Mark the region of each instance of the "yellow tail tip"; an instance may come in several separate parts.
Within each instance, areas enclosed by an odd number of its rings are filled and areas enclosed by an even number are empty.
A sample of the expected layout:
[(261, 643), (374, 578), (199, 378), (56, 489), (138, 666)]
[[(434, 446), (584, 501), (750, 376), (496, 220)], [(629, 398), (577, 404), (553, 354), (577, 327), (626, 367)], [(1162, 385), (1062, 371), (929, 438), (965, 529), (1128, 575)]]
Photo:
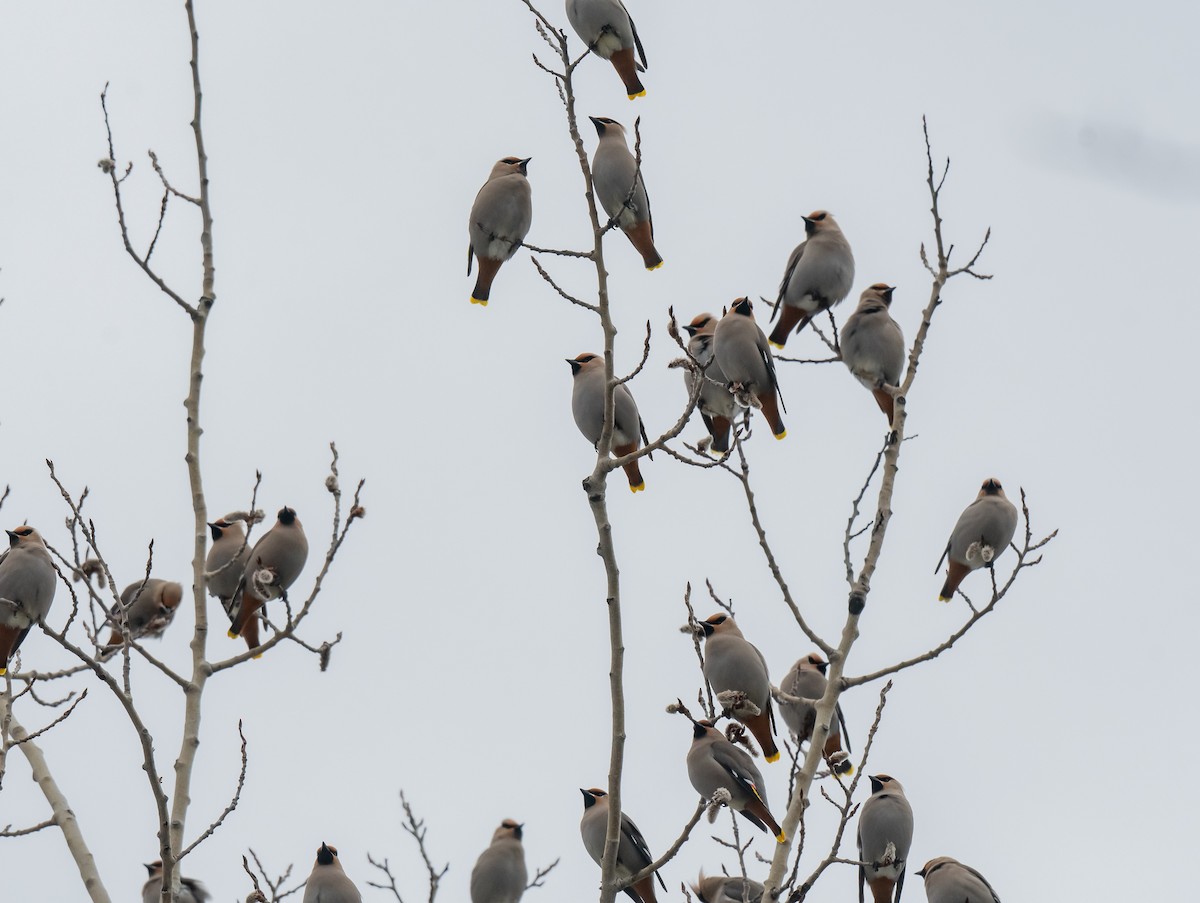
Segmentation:
[(488, 299), (478, 299), (473, 296), (471, 296), (470, 300), (471, 304), (476, 304), (484, 307), (488, 306)]
[(785, 346), (776, 342), (772, 340), (768, 340), (770, 346), (776, 349), (781, 350), (785, 350)]
[(238, 635), (230, 628), (227, 632), (227, 637), (231, 639), (237, 639)]
[(780, 754), (777, 750), (775, 753), (766, 756), (765, 758), (767, 763), (774, 763), (780, 759)]
[(644, 88), (643, 90), (637, 93), (627, 94), (628, 100), (632, 101), (640, 97), (646, 96), (646, 92)]
[(787, 433), (786, 428), (779, 433), (775, 435), (775, 439), (780, 440), (786, 438)]
[(659, 262), (651, 266), (646, 267), (647, 271), (653, 271), (658, 269), (663, 266), (664, 261), (660, 260)]
[(263, 657), (263, 653), (259, 653), (254, 655), (251, 657), (255, 660), (261, 659)]
[(636, 485), (631, 485), (630, 488), (631, 492), (635, 493), (640, 492), (645, 490), (645, 485), (644, 481)]
[(0, 667), (0, 677), (4, 676), (6, 675), (7, 671), (6, 667)]
[(943, 596), (939, 594), (938, 599), (938, 601), (943, 602), (948, 602), (950, 601), (950, 597)]
[(781, 831), (775, 838), (777, 842), (781, 844), (786, 842), (787, 838), (785, 832)]

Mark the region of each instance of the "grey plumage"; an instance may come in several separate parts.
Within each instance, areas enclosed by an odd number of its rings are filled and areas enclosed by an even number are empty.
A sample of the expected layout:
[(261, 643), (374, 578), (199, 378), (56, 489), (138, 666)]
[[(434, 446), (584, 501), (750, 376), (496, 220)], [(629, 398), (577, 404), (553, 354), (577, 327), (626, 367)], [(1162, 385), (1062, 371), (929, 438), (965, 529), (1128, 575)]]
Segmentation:
[[(688, 352), (704, 369), (704, 376), (697, 405), (712, 440), (713, 452), (722, 453), (729, 449), (730, 431), (737, 412), (737, 407), (732, 395), (728, 390), (728, 380), (714, 357), (715, 331), (718, 319), (710, 313), (703, 313), (695, 317), (689, 325), (684, 327), (691, 337), (688, 343)], [(685, 384), (690, 392), (692, 383), (692, 373), (685, 370)]]
[(748, 879), (721, 875), (707, 877), (701, 872), (698, 883), (691, 886), (701, 903), (758, 903), (762, 900), (765, 889), (761, 883)]
[(994, 478), (985, 480), (977, 497), (961, 514), (953, 530), (945, 550), (934, 571), (940, 570), (942, 561), (949, 559), (947, 576), (939, 596), (941, 601), (948, 601), (970, 571), (986, 566), (990, 567), (995, 558), (999, 557), (1012, 541), (1018, 522), (1017, 509), (1007, 498), (999, 481)]
[(1000, 903), (1000, 899), (988, 881), (976, 870), (950, 857), (942, 856), (930, 860), (917, 874), (924, 878), (926, 893), (929, 903)]
[(829, 308), (843, 300), (851, 289), (854, 275), (854, 258), (848, 242), (832, 215), (826, 211), (818, 210), (805, 217), (806, 240), (796, 247), (789, 257), (772, 316), (779, 316), (779, 322), (771, 333), (770, 341), (778, 347), (783, 348), (794, 326), (798, 332), (815, 313)]
[(738, 403), (743, 407), (760, 406), (776, 438), (781, 439), (787, 435), (780, 414), (781, 401), (773, 358), (766, 337), (753, 318), (752, 303), (744, 297), (737, 300), (716, 325), (714, 335), (714, 357)]
[(894, 288), (883, 283), (876, 283), (862, 292), (858, 307), (845, 323), (841, 332), (840, 343), (841, 358), (851, 372), (867, 389), (871, 390), (890, 423), (894, 413), (894, 398), (879, 388), (884, 385), (899, 386), (905, 358), (904, 338), (900, 327), (889, 314)]
[(502, 263), (511, 258), (520, 247), (531, 225), (532, 215), (531, 189), (527, 176), (527, 166), (531, 158), (506, 157), (494, 164), (488, 179), (478, 192), (469, 216), (468, 276), (471, 272), (473, 258), (479, 261), (479, 272), (470, 302), (487, 306), (491, 285)]
[(471, 903), (517, 903), (524, 892), (528, 879), (522, 843), (522, 826), (513, 820), (505, 819), (494, 833), (491, 844), (479, 856), (472, 871), (470, 881), (470, 893)]
[(615, 218), (619, 226), (642, 256), (644, 265), (649, 270), (657, 269), (663, 262), (653, 243), (653, 224), (650, 206), (642, 175), (638, 170), (636, 159), (629, 149), (624, 128), (619, 122), (605, 117), (589, 117), (597, 130), (599, 140), (592, 162), (593, 183), (596, 195), (609, 218)]
[(122, 644), (122, 632), (119, 625), (126, 625), (131, 638), (159, 637), (171, 623), (182, 600), (182, 585), (177, 582), (151, 578), (136, 581), (125, 588), (120, 597), (121, 604), (110, 617), (113, 627), (102, 657), (110, 654)]
[[(780, 683), (782, 694), (801, 700), (820, 700), (824, 695), (828, 686), (825, 673), (828, 664), (819, 653), (814, 652), (796, 662)], [(816, 703), (796, 702), (780, 699), (778, 707), (783, 720), (799, 742), (811, 742), (816, 720)], [(844, 719), (839, 702), (835, 708), (834, 717), (830, 719), (829, 729), (823, 751), (826, 759), (837, 773), (851, 775), (855, 769), (848, 758), (835, 760), (834, 755), (842, 750)], [(847, 737), (846, 752), (850, 751)]]
[[(572, 413), (578, 428), (594, 447), (599, 443), (603, 429), (606, 378), (603, 357), (592, 353), (582, 353), (575, 358), (566, 360), (571, 367), (573, 376), (572, 397)], [(645, 430), (632, 395), (624, 383), (614, 388), (614, 425), (611, 443), (612, 453), (618, 456), (630, 454), (637, 450), (645, 438)], [(624, 466), (631, 490), (637, 492), (644, 489), (644, 482), (640, 473), (639, 462), (635, 460)]]
[[(581, 789), (584, 805), (584, 812), (580, 822), (581, 839), (588, 853), (599, 866), (602, 862), (608, 821), (609, 801), (607, 793), (599, 788)], [(620, 821), (620, 836), (616, 861), (616, 874), (618, 878), (627, 879), (652, 863), (654, 859), (644, 838), (638, 828), (626, 814), (622, 813)], [(657, 872), (624, 890), (636, 903), (655, 903), (654, 879)], [(659, 876), (659, 881), (665, 891), (665, 884)]]
[(774, 741), (771, 714), (771, 684), (765, 659), (760, 651), (746, 639), (732, 617), (718, 612), (699, 623), (705, 634), (703, 673), (715, 694), (730, 691), (741, 693), (758, 711), (754, 713), (734, 711), (732, 715), (749, 728), (762, 748), (765, 759), (769, 763), (778, 760), (780, 755)]
[[(145, 865), (149, 874), (149, 878), (145, 883), (142, 890), (142, 897), (143, 903), (160, 903), (162, 890), (162, 862), (159, 860)], [(212, 898), (201, 882), (191, 878), (181, 877), (180, 882), (181, 888), (177, 903), (204, 903)]]
[(304, 895), (302, 903), (361, 903), (362, 897), (357, 888), (344, 872), (335, 848), (323, 842), (317, 853), (316, 862), (306, 882)]
[[(646, 56), (633, 21), (621, 0), (566, 0), (565, 7), (569, 23), (580, 38), (599, 58), (610, 60), (625, 86), (628, 98), (632, 100), (646, 93), (637, 73), (646, 69)], [(638, 60), (633, 57), (636, 49)]]
[(279, 510), (276, 523), (255, 544), (247, 560), (238, 589), (233, 600), (238, 610), (230, 612), (231, 622), (230, 637), (242, 635), (251, 650), (259, 645), (257, 611), (267, 602), (282, 597), (299, 576), (307, 560), (308, 546), (302, 525), (293, 509), (286, 506)]
[[(874, 903), (899, 903), (913, 834), (913, 813), (900, 782), (886, 774), (870, 776), (872, 795), (864, 802), (860, 811), (857, 831), (859, 859), (868, 864), (859, 868), (859, 901), (864, 902), (864, 884), (871, 887)], [(890, 863), (884, 863), (890, 844), (895, 850)]]
[(0, 675), (6, 674), (9, 658), (19, 648), (34, 624), (46, 617), (54, 598), (56, 587), (56, 576), (50, 556), (38, 531), (26, 524), (8, 531), (9, 547), (0, 558)]
[(694, 722), (692, 744), (687, 755), (687, 768), (690, 782), (699, 794), (709, 801), (718, 791), (724, 789), (729, 795), (728, 805), (759, 827), (774, 834), (778, 842), (782, 843), (786, 839), (782, 830), (767, 808), (765, 784), (762, 775), (749, 754), (732, 743), (707, 721)]
[(208, 593), (219, 599), (227, 612), (231, 610), (231, 604), (242, 578), (251, 549), (246, 540), (246, 534), (240, 521), (220, 519), (208, 525), (212, 540), (205, 564), (205, 574)]

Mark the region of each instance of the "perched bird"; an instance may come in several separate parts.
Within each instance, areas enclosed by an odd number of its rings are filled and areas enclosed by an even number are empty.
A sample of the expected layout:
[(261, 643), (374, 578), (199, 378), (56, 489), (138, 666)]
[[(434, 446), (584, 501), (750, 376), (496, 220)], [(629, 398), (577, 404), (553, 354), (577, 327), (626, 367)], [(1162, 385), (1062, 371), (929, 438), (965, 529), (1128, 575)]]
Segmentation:
[(761, 883), (740, 877), (718, 876), (707, 877), (701, 872), (698, 883), (692, 885), (692, 889), (701, 903), (760, 903), (765, 890)]
[(894, 287), (877, 282), (862, 292), (857, 309), (847, 320), (841, 331), (840, 344), (841, 358), (853, 375), (872, 392), (880, 408), (891, 424), (894, 413), (894, 398), (881, 387), (885, 385), (899, 386), (905, 358), (904, 337), (899, 326), (889, 313)]
[(525, 890), (528, 878), (522, 843), (522, 825), (511, 819), (505, 819), (495, 831), (490, 845), (478, 858), (471, 874), (470, 885), (471, 903), (517, 903)]
[(317, 853), (315, 864), (305, 884), (305, 891), (302, 903), (361, 903), (362, 897), (358, 889), (345, 873), (339, 860), (337, 849), (323, 842)]
[(789, 258), (772, 315), (781, 317), (770, 336), (771, 343), (782, 349), (793, 329), (798, 333), (817, 312), (830, 308), (844, 299), (851, 289), (854, 275), (854, 261), (850, 246), (832, 215), (821, 209), (804, 217), (806, 240), (794, 249)]
[(501, 265), (513, 256), (522, 244), (531, 224), (532, 214), (531, 190), (526, 171), (531, 158), (510, 157), (502, 159), (495, 164), (487, 181), (480, 189), (472, 206), (469, 222), (468, 277), (471, 273), (473, 259), (478, 259), (479, 269), (477, 280), (470, 299), (473, 304), (487, 305), (492, 283)]
[(121, 605), (110, 618), (113, 623), (109, 638), (101, 654), (102, 659), (110, 656), (124, 643), (121, 625), (125, 625), (132, 639), (161, 636), (172, 621), (181, 602), (183, 589), (181, 583), (153, 578), (133, 582), (122, 591), (120, 599)]
[[(602, 863), (607, 829), (609, 803), (607, 791), (596, 788), (582, 789), (584, 812), (580, 822), (580, 832), (586, 850), (598, 865)], [(622, 812), (620, 834), (616, 863), (616, 876), (621, 879), (627, 879), (655, 861), (644, 838), (632, 820)], [(625, 893), (637, 903), (656, 903), (654, 881), (656, 877), (665, 891), (666, 887), (661, 877), (656, 872), (625, 889)]]
[(943, 856), (930, 860), (917, 874), (924, 878), (926, 893), (929, 903), (1000, 903), (999, 897), (989, 883), (978, 871), (951, 858)]
[(212, 540), (205, 564), (205, 578), (209, 595), (216, 597), (227, 611), (231, 608), (233, 599), (238, 589), (251, 551), (241, 521), (220, 519), (208, 524)]
[[(565, 359), (573, 371), (572, 410), (575, 421), (582, 434), (595, 446), (599, 443), (603, 429), (605, 388), (605, 370), (603, 356), (584, 352), (573, 359)], [(634, 400), (626, 385), (621, 383), (614, 388), (614, 427), (611, 441), (612, 453), (619, 457), (634, 453), (648, 439)], [(646, 487), (638, 466), (638, 459), (623, 465), (632, 493), (642, 491)]]
[[(859, 859), (868, 864), (859, 868), (859, 902), (864, 903), (864, 884), (870, 886), (874, 903), (899, 903), (913, 830), (913, 814), (900, 783), (887, 774), (869, 776), (873, 794), (862, 804), (857, 830)], [(890, 861), (884, 862), (891, 847)], [(891, 895), (894, 886), (895, 898)]]
[[(715, 331), (718, 319), (710, 313), (701, 313), (690, 324), (684, 327), (690, 337), (687, 347), (689, 354), (704, 368), (704, 377), (697, 406), (712, 440), (711, 448), (714, 452), (722, 454), (729, 450), (731, 428), (736, 415), (736, 406), (733, 397), (727, 388), (727, 380), (713, 354)], [(685, 372), (685, 383), (690, 391), (692, 377), (691, 372)]]
[(18, 649), (34, 624), (46, 617), (53, 600), (56, 588), (56, 575), (50, 556), (38, 531), (25, 524), (7, 532), (10, 546), (0, 557), (0, 677), (6, 673), (9, 659)]
[(758, 711), (756, 715), (732, 710), (732, 716), (747, 726), (758, 742), (768, 763), (777, 761), (781, 756), (774, 741), (771, 706), (771, 685), (765, 660), (758, 648), (746, 640), (732, 617), (718, 612), (699, 623), (706, 639), (703, 672), (714, 693), (719, 694), (728, 691), (740, 692)]
[(977, 497), (961, 514), (952, 532), (946, 548), (935, 569), (935, 573), (940, 570), (942, 562), (949, 558), (947, 576), (939, 595), (941, 602), (950, 600), (966, 575), (971, 571), (991, 564), (1010, 544), (1016, 531), (1018, 516), (1016, 508), (1007, 498), (999, 481), (994, 478), (985, 480)]
[[(827, 686), (825, 675), (828, 664), (819, 653), (813, 652), (797, 661), (781, 682), (780, 688), (784, 694), (803, 699), (818, 700), (824, 696)], [(812, 704), (779, 700), (779, 711), (785, 723), (800, 743), (811, 741), (815, 726), (816, 706)], [(824, 757), (837, 774), (853, 775), (854, 767), (848, 757), (834, 757), (842, 751), (842, 736), (846, 730), (840, 702), (836, 707), (836, 717), (830, 720), (829, 729), (823, 751)], [(846, 752), (850, 751), (847, 737)]]
[[(628, 98), (633, 100), (646, 94), (637, 73), (645, 70), (647, 66), (645, 54), (634, 24), (621, 0), (566, 0), (566, 13), (572, 28), (592, 52), (603, 59), (610, 60), (626, 89)], [(635, 47), (639, 60), (635, 60), (634, 53)]]
[(260, 538), (251, 551), (237, 589), (226, 610), (231, 619), (230, 637), (244, 636), (249, 650), (259, 646), (259, 620), (256, 613), (266, 602), (283, 597), (302, 571), (307, 558), (308, 546), (302, 526), (293, 509), (286, 506), (278, 511), (276, 524)]
[(714, 336), (714, 356), (738, 404), (744, 407), (759, 406), (777, 439), (783, 439), (787, 433), (780, 415), (781, 399), (772, 355), (765, 336), (755, 321), (750, 300), (744, 297), (736, 300), (731, 308), (716, 325)]
[(729, 795), (728, 805), (758, 827), (772, 832), (780, 844), (786, 840), (785, 834), (768, 809), (765, 797), (765, 781), (748, 753), (731, 742), (708, 721), (694, 722), (692, 745), (687, 755), (688, 774), (693, 787), (708, 801), (723, 788)]
[[(142, 890), (143, 903), (158, 903), (161, 899), (163, 876), (163, 869), (161, 859), (144, 865), (148, 869), (149, 878), (145, 883)], [(179, 882), (181, 887), (178, 903), (203, 903), (211, 899), (211, 895), (200, 881), (191, 878), (181, 877)]]
[(646, 270), (654, 270), (662, 266), (663, 260), (654, 246), (652, 217), (647, 193), (635, 158), (628, 148), (624, 127), (614, 120), (602, 117), (589, 117), (597, 130), (599, 140), (592, 162), (593, 181), (598, 199), (608, 216), (616, 219), (619, 226), (642, 257)]

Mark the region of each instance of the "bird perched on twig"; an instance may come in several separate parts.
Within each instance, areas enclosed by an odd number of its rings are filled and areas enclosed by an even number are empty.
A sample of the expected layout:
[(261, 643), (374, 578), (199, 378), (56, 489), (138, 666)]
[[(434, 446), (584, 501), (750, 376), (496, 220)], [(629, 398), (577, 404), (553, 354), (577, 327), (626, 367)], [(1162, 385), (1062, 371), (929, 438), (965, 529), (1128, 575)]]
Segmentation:
[(468, 277), (471, 273), (473, 258), (478, 260), (479, 270), (470, 303), (487, 306), (493, 281), (501, 265), (513, 257), (522, 244), (531, 225), (532, 213), (531, 189), (527, 176), (527, 166), (531, 159), (509, 156), (498, 161), (493, 167), (488, 179), (478, 192), (470, 213), (469, 224)]
[(857, 831), (859, 859), (866, 864), (859, 867), (859, 902), (864, 903), (864, 885), (870, 885), (874, 903), (899, 903), (913, 832), (913, 813), (900, 782), (887, 774), (869, 776), (872, 794), (863, 804), (860, 811)]
[(315, 864), (305, 884), (305, 891), (302, 903), (361, 903), (362, 899), (361, 893), (345, 873), (338, 857), (338, 849), (323, 842), (317, 853)]
[[(645, 53), (633, 21), (621, 0), (566, 0), (566, 13), (571, 26), (587, 47), (599, 57), (610, 61), (624, 85), (630, 101), (646, 94), (638, 75), (638, 71), (645, 71), (647, 66)], [(638, 59), (633, 55), (636, 48)]]
[(505, 819), (495, 831), (490, 846), (481, 853), (471, 873), (470, 884), (471, 903), (518, 903), (525, 889), (528, 879), (522, 843), (523, 826), (512, 819)]
[(851, 289), (854, 275), (854, 259), (848, 242), (831, 214), (820, 209), (803, 218), (807, 239), (795, 248), (789, 258), (771, 317), (779, 316), (779, 320), (770, 336), (770, 342), (782, 349), (793, 329), (798, 333), (817, 312), (830, 308), (844, 299)]
[[(783, 693), (798, 699), (819, 700), (824, 696), (828, 684), (825, 675), (828, 664), (819, 653), (813, 652), (797, 661), (781, 682), (780, 689)], [(780, 715), (800, 743), (811, 741), (815, 726), (816, 706), (805, 702), (792, 702), (781, 699), (779, 703)], [(840, 703), (835, 706), (835, 717), (830, 720), (829, 728), (823, 750), (824, 757), (837, 774), (853, 775), (854, 767), (847, 756), (838, 756), (842, 751), (842, 740), (845, 724)], [(847, 737), (846, 752), (850, 751)]]
[[(713, 356), (715, 332), (718, 319), (709, 312), (697, 315), (685, 328), (690, 337), (687, 347), (688, 352), (704, 370), (703, 381), (697, 406), (711, 438), (711, 448), (714, 453), (722, 454), (729, 450), (731, 428), (736, 415), (737, 408), (732, 395), (727, 388), (728, 380)], [(692, 374), (688, 370), (685, 374), (685, 382), (690, 391), (692, 383)]]
[(952, 532), (946, 548), (935, 569), (935, 574), (948, 557), (947, 576), (939, 595), (940, 601), (949, 601), (967, 574), (973, 570), (986, 566), (991, 569), (993, 562), (1011, 543), (1017, 527), (1018, 517), (1016, 508), (1007, 498), (999, 481), (994, 478), (985, 480), (977, 497), (961, 514)]
[(780, 415), (782, 404), (773, 358), (765, 336), (755, 321), (750, 300), (744, 297), (737, 300), (716, 325), (714, 335), (714, 357), (725, 377), (737, 404), (744, 408), (760, 407), (776, 439), (785, 439), (786, 429)]
[[(579, 430), (594, 446), (598, 445), (603, 429), (605, 393), (605, 366), (603, 357), (592, 353), (583, 353), (572, 359), (566, 359), (572, 370), (573, 379), (572, 396), (572, 413)], [(611, 444), (612, 453), (619, 457), (634, 453), (648, 439), (634, 399), (624, 383), (614, 387), (614, 423)], [(623, 465), (632, 493), (644, 490), (645, 484), (640, 472), (638, 459)]]
[(250, 552), (240, 583), (226, 610), (232, 620), (229, 637), (243, 636), (250, 650), (260, 645), (258, 611), (266, 602), (283, 597), (302, 571), (307, 559), (308, 546), (302, 525), (293, 509), (285, 506), (278, 511), (276, 524), (261, 537)]
[(768, 809), (764, 779), (749, 754), (732, 743), (708, 721), (694, 721), (693, 726), (693, 742), (687, 755), (687, 766), (689, 778), (694, 788), (707, 800), (712, 801), (718, 792), (724, 790), (728, 797), (724, 802), (755, 825), (774, 834), (780, 844), (786, 840), (785, 834)]
[(766, 888), (761, 883), (738, 876), (734, 877), (722, 875), (706, 877), (702, 870), (697, 884), (692, 885), (692, 889), (701, 903), (760, 903)]
[(716, 695), (731, 691), (739, 693), (753, 706), (753, 710), (731, 710), (732, 716), (747, 726), (760, 745), (767, 762), (775, 762), (781, 757), (774, 740), (771, 700), (771, 684), (765, 659), (760, 651), (746, 639), (732, 617), (722, 613), (717, 613), (698, 623), (705, 636), (703, 674)]
[(847, 320), (841, 332), (840, 343), (841, 358), (853, 375), (870, 391), (890, 424), (894, 415), (894, 397), (881, 387), (899, 385), (905, 358), (904, 338), (900, 327), (889, 314), (894, 288), (884, 283), (876, 283), (863, 291), (857, 309)]
[(0, 556), (0, 676), (6, 674), (9, 660), (22, 644), (33, 625), (46, 617), (54, 598), (56, 587), (56, 574), (48, 551), (41, 536), (34, 527), (23, 525), (7, 532), (10, 547)]
[[(582, 789), (584, 812), (580, 822), (580, 832), (586, 850), (599, 866), (602, 862), (606, 838), (609, 807), (608, 793), (598, 788)], [(641, 832), (629, 817), (622, 812), (620, 819), (620, 836), (616, 861), (616, 878), (623, 880), (629, 878), (655, 861)], [(625, 893), (636, 903), (656, 903), (654, 883), (655, 877), (666, 891), (666, 886), (659, 874), (655, 872), (625, 889)]]
[(629, 150), (623, 126), (615, 120), (603, 117), (589, 117), (597, 130), (599, 141), (592, 162), (592, 173), (596, 194), (606, 214), (615, 220), (640, 255), (647, 270), (654, 270), (662, 266), (663, 260), (655, 248), (651, 210), (643, 179), (635, 157)]
[[(145, 883), (142, 890), (143, 903), (158, 903), (161, 899), (163, 879), (163, 869), (161, 859), (144, 865), (148, 869), (149, 878)], [(180, 894), (177, 903), (203, 903), (211, 899), (211, 895), (200, 881), (191, 878), (180, 877)]]
[(109, 639), (100, 653), (101, 660), (110, 657), (123, 643), (123, 625), (131, 638), (160, 637), (171, 623), (182, 600), (183, 589), (181, 583), (155, 578), (148, 578), (132, 583), (123, 590), (120, 597), (120, 605), (109, 618), (113, 624)]

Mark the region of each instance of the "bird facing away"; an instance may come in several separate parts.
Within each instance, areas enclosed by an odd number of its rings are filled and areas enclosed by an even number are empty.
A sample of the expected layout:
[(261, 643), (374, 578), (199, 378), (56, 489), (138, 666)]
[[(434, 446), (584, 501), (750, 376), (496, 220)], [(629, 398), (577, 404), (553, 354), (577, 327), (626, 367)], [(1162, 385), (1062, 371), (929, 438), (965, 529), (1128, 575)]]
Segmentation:
[(746, 640), (732, 617), (718, 612), (699, 623), (705, 637), (703, 673), (715, 694), (730, 691), (741, 692), (758, 710), (757, 714), (731, 712), (734, 718), (746, 725), (758, 742), (768, 763), (776, 762), (781, 757), (774, 740), (771, 707), (771, 684), (765, 659), (757, 647)]
[[(250, 650), (259, 646), (259, 619), (256, 613), (266, 602), (283, 597), (302, 571), (307, 558), (308, 546), (302, 526), (293, 509), (285, 506), (278, 511), (276, 524), (260, 538), (253, 548), (248, 559), (238, 588), (227, 611), (231, 619), (230, 637), (243, 636)], [(233, 611), (234, 602), (239, 606)]]
[(701, 871), (698, 883), (691, 886), (701, 903), (760, 903), (765, 890), (761, 883), (740, 877), (732, 877), (723, 875), (707, 877)]
[(905, 358), (904, 337), (898, 324), (889, 314), (894, 288), (884, 283), (875, 283), (862, 293), (857, 309), (847, 320), (841, 332), (840, 343), (841, 358), (853, 375), (870, 391), (890, 424), (894, 415), (894, 398), (882, 386), (899, 386)]
[(708, 801), (723, 788), (729, 795), (728, 805), (758, 827), (773, 833), (779, 843), (785, 842), (786, 837), (782, 829), (770, 813), (766, 801), (765, 783), (760, 772), (749, 754), (732, 743), (708, 721), (698, 721), (693, 724), (693, 743), (687, 755), (687, 766), (689, 778), (694, 788)]
[(38, 531), (27, 525), (23, 525), (8, 531), (9, 547), (0, 558), (0, 676), (6, 674), (9, 659), (19, 648), (34, 624), (46, 617), (54, 597), (56, 588), (56, 575), (50, 556)]
[(976, 870), (950, 857), (942, 856), (930, 860), (917, 874), (924, 879), (926, 893), (929, 903), (1000, 903), (999, 897), (986, 879)]
[(181, 602), (183, 589), (181, 583), (153, 578), (133, 582), (122, 591), (120, 599), (121, 605), (112, 615), (113, 626), (108, 640), (101, 652), (101, 659), (111, 656), (123, 643), (121, 624), (125, 625), (131, 638), (160, 637), (172, 621)]
[(602, 117), (589, 117), (597, 130), (599, 140), (592, 162), (593, 181), (597, 195), (607, 215), (615, 220), (640, 255), (647, 270), (654, 270), (662, 266), (663, 260), (654, 246), (652, 217), (647, 193), (635, 158), (628, 148), (624, 127), (614, 120)]
[[(869, 776), (873, 794), (865, 801), (860, 811), (857, 831), (859, 860), (868, 864), (859, 868), (859, 902), (864, 903), (864, 885), (870, 885), (874, 903), (899, 903), (913, 831), (913, 814), (900, 782), (886, 774)], [(890, 851), (892, 855), (889, 862), (884, 861)]]
[(851, 289), (854, 275), (854, 259), (848, 242), (831, 214), (823, 210), (818, 210), (803, 218), (805, 223), (806, 240), (796, 247), (789, 257), (772, 316), (780, 318), (770, 336), (771, 343), (782, 349), (793, 329), (798, 333), (817, 312), (830, 308), (844, 299)]
[(490, 846), (480, 854), (472, 871), (470, 881), (470, 893), (471, 903), (517, 903), (524, 892), (528, 879), (522, 843), (523, 826), (512, 819), (505, 819), (495, 831)]
[[(583, 353), (572, 359), (566, 359), (572, 370), (573, 379), (572, 398), (572, 412), (579, 430), (595, 447), (599, 444), (603, 428), (605, 389), (605, 369), (603, 357), (592, 353)], [(634, 453), (647, 438), (635, 401), (624, 383), (614, 387), (614, 425), (611, 442), (612, 453), (619, 457)], [(640, 472), (638, 459), (623, 465), (632, 493), (644, 490), (645, 484)]]
[[(736, 415), (736, 404), (727, 388), (727, 380), (713, 354), (715, 331), (718, 319), (709, 312), (697, 315), (685, 328), (690, 337), (687, 347), (689, 353), (704, 369), (704, 377), (697, 406), (711, 439), (711, 448), (714, 453), (722, 454), (729, 450), (731, 427)], [(692, 377), (691, 371), (685, 371), (685, 383), (690, 392)]]
[(786, 429), (780, 415), (781, 401), (773, 358), (766, 338), (754, 319), (751, 302), (744, 297), (736, 300), (731, 308), (716, 325), (714, 335), (714, 356), (737, 403), (743, 407), (760, 406), (776, 439), (785, 439)]
[(208, 524), (212, 540), (205, 564), (205, 579), (209, 595), (216, 597), (227, 611), (231, 610), (232, 602), (240, 583), (251, 552), (241, 521), (220, 519)]
[[(596, 788), (582, 789), (584, 812), (580, 822), (580, 832), (586, 850), (598, 865), (602, 863), (608, 819), (609, 801), (606, 791)], [(655, 861), (638, 827), (622, 812), (620, 822), (620, 837), (616, 861), (616, 877), (624, 881)], [(656, 876), (665, 891), (666, 887), (661, 877), (655, 872), (638, 882), (625, 888), (625, 893), (636, 903), (656, 903), (654, 880)]]
[(967, 574), (985, 565), (990, 568), (995, 558), (1002, 554), (1011, 542), (1016, 531), (1018, 516), (1016, 508), (1007, 498), (999, 481), (994, 478), (985, 480), (977, 497), (961, 514), (952, 532), (946, 548), (935, 569), (935, 573), (940, 570), (942, 562), (949, 559), (946, 579), (939, 595), (940, 601), (949, 601)]
[(478, 259), (479, 273), (470, 299), (472, 304), (487, 306), (493, 281), (501, 265), (515, 254), (523, 242), (531, 224), (532, 216), (531, 190), (527, 177), (527, 165), (531, 159), (511, 156), (500, 160), (493, 166), (490, 176), (478, 193), (472, 207), (469, 222), (468, 277), (471, 273), (473, 259)]
[[(163, 872), (161, 859), (145, 865), (149, 874), (149, 878), (145, 883), (142, 890), (143, 903), (160, 903), (162, 890)], [(178, 903), (204, 903), (212, 898), (202, 883), (195, 879), (184, 877), (180, 877), (181, 888)]]
[[(634, 24), (621, 0), (566, 0), (566, 13), (572, 28), (592, 52), (603, 59), (610, 60), (625, 87), (629, 101), (644, 96), (646, 92), (638, 76), (638, 71), (645, 71), (647, 66), (645, 54)], [(638, 59), (633, 55), (636, 48)]]
[(358, 889), (345, 873), (339, 860), (336, 848), (323, 842), (317, 853), (315, 864), (305, 884), (305, 891), (302, 903), (361, 903), (362, 897)]
[[(828, 664), (819, 653), (813, 652), (797, 661), (781, 682), (780, 688), (784, 694), (802, 699), (819, 700), (824, 696), (827, 686), (825, 675)], [(780, 699), (779, 710), (785, 723), (800, 743), (811, 741), (816, 721), (816, 705), (803, 702), (791, 702)], [(842, 751), (842, 740), (845, 725), (840, 702), (836, 706), (835, 717), (830, 720), (829, 728), (823, 750), (824, 757), (837, 774), (853, 775), (854, 767), (848, 757), (834, 756)], [(846, 752), (850, 751), (847, 737)]]

